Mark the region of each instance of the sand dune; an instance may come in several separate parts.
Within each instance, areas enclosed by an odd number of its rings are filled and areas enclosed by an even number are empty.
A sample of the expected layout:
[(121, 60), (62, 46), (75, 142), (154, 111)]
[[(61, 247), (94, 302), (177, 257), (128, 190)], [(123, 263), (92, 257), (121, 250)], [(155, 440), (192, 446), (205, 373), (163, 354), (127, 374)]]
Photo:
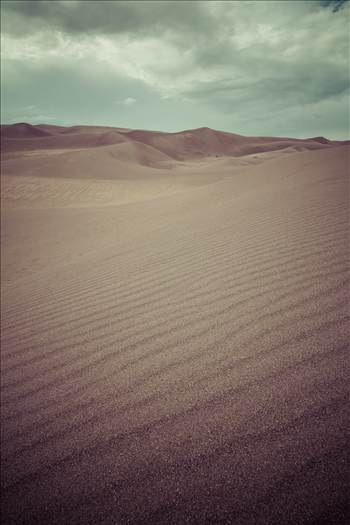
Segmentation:
[(44, 137), (38, 136), (22, 137), (2, 136), (2, 148), (5, 153), (20, 150), (35, 150), (58, 149), (67, 148), (71, 149), (80, 148), (91, 148), (124, 142), (126, 138), (118, 132), (113, 130), (96, 133), (81, 132), (73, 133), (66, 133), (52, 134), (46, 131)]
[(222, 132), (206, 128), (202, 128), (175, 133), (156, 132), (143, 130), (130, 130), (122, 128), (113, 128), (98, 126), (76, 126), (65, 128), (61, 126), (39, 125), (21, 123), (1, 126), (1, 133), (2, 147), (5, 152), (42, 149), (65, 148), (89, 148), (121, 143), (127, 141), (145, 144), (176, 160), (189, 160), (203, 157), (216, 156), (239, 156), (268, 151), (279, 150), (290, 147), (300, 150), (304, 149), (308, 150), (319, 149), (336, 145), (338, 142), (328, 140), (323, 137), (317, 137), (310, 139), (298, 139), (263, 137), (247, 137), (235, 134)]
[(349, 147), (315, 139), (303, 141), (227, 137), (207, 129), (173, 134), (116, 130), (126, 141), (113, 144), (78, 147), (46, 148), (51, 137), (95, 135), (85, 128), (67, 132), (41, 127), (49, 136), (12, 137), (7, 140), (27, 143), (23, 147), (5, 150), (3, 168), (2, 247), (2, 498), (4, 523), (209, 524), (346, 524), (347, 479), (348, 289), (348, 185)]
[(144, 131), (132, 131), (127, 133), (127, 136), (135, 140), (149, 144), (170, 156), (176, 159), (181, 160), (211, 156), (239, 156), (268, 151), (278, 150), (290, 147), (294, 147), (298, 149), (319, 149), (320, 147), (329, 145), (312, 139), (303, 140), (265, 137), (246, 137), (239, 135), (217, 131), (207, 128), (201, 128), (172, 134), (148, 132)]

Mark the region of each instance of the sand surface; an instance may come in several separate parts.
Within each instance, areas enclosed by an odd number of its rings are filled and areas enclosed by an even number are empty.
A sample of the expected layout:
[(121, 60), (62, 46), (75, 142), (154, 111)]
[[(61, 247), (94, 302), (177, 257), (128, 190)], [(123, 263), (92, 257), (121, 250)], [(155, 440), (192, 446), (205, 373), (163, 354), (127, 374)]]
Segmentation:
[(172, 134), (104, 128), (35, 126), (3, 127), (2, 200), (2, 419), (2, 492), (3, 524), (220, 524), (347, 524), (348, 470), (348, 277), (348, 194), (349, 146), (319, 138), (307, 140), (248, 138), (201, 129)]

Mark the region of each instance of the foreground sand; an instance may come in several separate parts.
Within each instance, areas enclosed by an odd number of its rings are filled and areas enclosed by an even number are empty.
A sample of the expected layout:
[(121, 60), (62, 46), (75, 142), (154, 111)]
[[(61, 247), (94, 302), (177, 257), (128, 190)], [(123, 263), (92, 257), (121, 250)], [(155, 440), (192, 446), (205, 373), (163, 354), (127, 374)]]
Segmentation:
[[(96, 177), (84, 175), (99, 154), (106, 160), (106, 146), (99, 150), (19, 153), (5, 160), (2, 220), (2, 489), (3, 523), (116, 524), (133, 523), (335, 524), (346, 523), (347, 478), (348, 286), (348, 146), (340, 146), (314, 151), (267, 151), (245, 157), (196, 159), (171, 166), (144, 167), (124, 159), (126, 172), (104, 179), (104, 163)], [(81, 177), (42, 170), (70, 165)], [(61, 154), (61, 164), (51, 160)]]

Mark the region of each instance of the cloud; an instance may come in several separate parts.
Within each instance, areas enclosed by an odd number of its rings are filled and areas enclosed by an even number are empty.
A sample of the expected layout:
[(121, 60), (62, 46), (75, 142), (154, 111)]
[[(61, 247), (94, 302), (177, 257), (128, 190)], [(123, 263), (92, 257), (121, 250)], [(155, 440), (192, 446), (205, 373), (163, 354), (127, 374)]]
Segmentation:
[[(201, 114), (221, 126), (240, 133), (252, 128), (254, 122), (279, 122), (274, 133), (280, 132), (283, 114), (290, 116), (299, 115), (302, 122), (307, 113), (312, 122), (321, 122), (315, 118), (314, 107), (319, 112), (332, 106), (330, 100), (343, 105), (343, 114), (347, 114), (346, 94), (348, 90), (349, 66), (349, 38), (348, 29), (349, 3), (342, 0), (268, 1), (164, 2), (106, 1), (12, 1), (3, 2), (3, 34), (2, 55), (7, 81), (19, 82), (25, 71), (40, 72), (60, 68), (75, 78), (78, 72), (82, 80), (82, 89), (86, 89), (86, 79), (104, 78), (114, 86), (123, 86), (126, 82), (134, 83), (153, 93), (158, 103), (158, 119), (161, 124), (165, 101), (170, 106), (181, 104), (192, 109), (194, 118)], [(136, 100), (145, 100), (141, 91), (134, 96), (122, 89), (117, 99), (120, 108), (133, 108)], [(339, 134), (346, 135), (347, 127), (338, 109), (329, 125), (334, 131), (339, 125)], [(163, 125), (168, 126), (169, 115)], [(326, 134), (326, 130), (320, 130), (319, 134)], [(116, 101), (115, 95), (109, 102)]]
[[(70, 34), (123, 34), (127, 33), (150, 34), (155, 31), (166, 32), (169, 28), (202, 32), (209, 29), (211, 25), (211, 17), (201, 2), (186, 1), (180, 3), (176, 0), (170, 0), (166, 2), (147, 1), (120, 0), (116, 2), (108, 0), (90, 1), (81, 0), (76, 1), (70, 0), (65, 1), (45, 0), (11, 0), (3, 2), (3, 8), (7, 16), (7, 22), (3, 25), (6, 31), (16, 34), (38, 30), (45, 24), (47, 28), (58, 30)], [(30, 25), (25, 22), (30, 20)]]
[(344, 4), (350, 0), (320, 0), (320, 2), (323, 6), (331, 8), (333, 12), (337, 12), (338, 11), (343, 7), (344, 7)]
[(55, 115), (51, 114), (43, 113), (42, 110), (34, 105), (30, 105), (26, 106), (19, 107), (9, 112), (8, 116), (7, 121), (11, 123), (14, 122), (27, 122), (38, 123), (51, 122)]
[(116, 104), (120, 104), (124, 106), (131, 106), (135, 104), (136, 103), (136, 99), (132, 97), (127, 97), (121, 100), (117, 100), (116, 103)]

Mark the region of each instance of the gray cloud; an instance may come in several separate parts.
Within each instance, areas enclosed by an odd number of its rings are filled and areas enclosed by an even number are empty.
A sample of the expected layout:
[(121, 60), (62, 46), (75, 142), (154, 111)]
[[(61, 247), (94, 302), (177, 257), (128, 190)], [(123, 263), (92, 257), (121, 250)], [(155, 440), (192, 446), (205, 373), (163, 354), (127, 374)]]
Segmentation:
[[(343, 0), (268, 1), (217, 1), (213, 2), (193, 1), (81, 1), (27, 0), (3, 2), (2, 31), (3, 35), (2, 60), (5, 115), (18, 115), (18, 107), (38, 105), (37, 92), (54, 93), (40, 98), (44, 101), (41, 114), (63, 116), (76, 122), (84, 116), (84, 123), (90, 114), (91, 121), (119, 125), (173, 130), (204, 125), (242, 133), (265, 134), (264, 125), (269, 127), (268, 134), (296, 134), (303, 137), (309, 129), (326, 136), (327, 132), (344, 139), (348, 133), (349, 36), (348, 31), (349, 4)], [(137, 100), (137, 103), (116, 104), (116, 101)], [(118, 115), (111, 114), (109, 107), (118, 108)], [(72, 97), (77, 97), (78, 104), (69, 104)], [(131, 122), (119, 122), (125, 117)]]
[(201, 2), (155, 1), (142, 1), (123, 0), (113, 1), (108, 0), (92, 1), (79, 1), (69, 0), (65, 1), (43, 0), (11, 0), (3, 3), (8, 15), (8, 23), (4, 23), (4, 30), (16, 34), (43, 29), (55, 29), (72, 34), (100, 33), (105, 34), (130, 33), (147, 34), (154, 31), (162, 31), (179, 28), (183, 32), (187, 30), (203, 32), (208, 31), (212, 27), (210, 15)]
[(331, 8), (333, 12), (337, 12), (338, 11), (343, 7), (344, 7), (344, 4), (350, 0), (319, 0), (322, 6)]
[[(292, 0), (287, 0), (282, 3), (277, 0), (262, 3), (258, 0), (244, 0), (244, 2), (234, 2), (216, 1), (217, 5), (222, 4), (220, 10), (222, 17), (217, 18), (210, 2), (194, 0), (187, 1), (169, 0), (164, 1), (154, 0), (120, 0), (116, 1), (106, 0), (3, 0), (2, 7), (9, 20), (3, 24), (3, 30), (16, 34), (41, 29), (55, 29), (68, 33), (102, 33), (106, 34), (125, 33), (141, 33), (148, 34), (154, 30), (167, 31), (174, 28), (181, 33), (186, 31), (204, 33), (212, 30), (214, 25), (216, 30), (220, 29), (218, 24), (222, 25), (221, 29), (225, 32), (225, 12), (233, 11), (238, 12), (242, 7), (242, 3), (246, 4), (246, 8), (260, 13), (273, 10), (290, 9)], [(310, 11), (322, 6), (336, 12), (343, 8), (347, 0), (306, 0), (292, 9), (296, 11)], [(271, 6), (264, 6), (258, 5), (265, 3)]]

